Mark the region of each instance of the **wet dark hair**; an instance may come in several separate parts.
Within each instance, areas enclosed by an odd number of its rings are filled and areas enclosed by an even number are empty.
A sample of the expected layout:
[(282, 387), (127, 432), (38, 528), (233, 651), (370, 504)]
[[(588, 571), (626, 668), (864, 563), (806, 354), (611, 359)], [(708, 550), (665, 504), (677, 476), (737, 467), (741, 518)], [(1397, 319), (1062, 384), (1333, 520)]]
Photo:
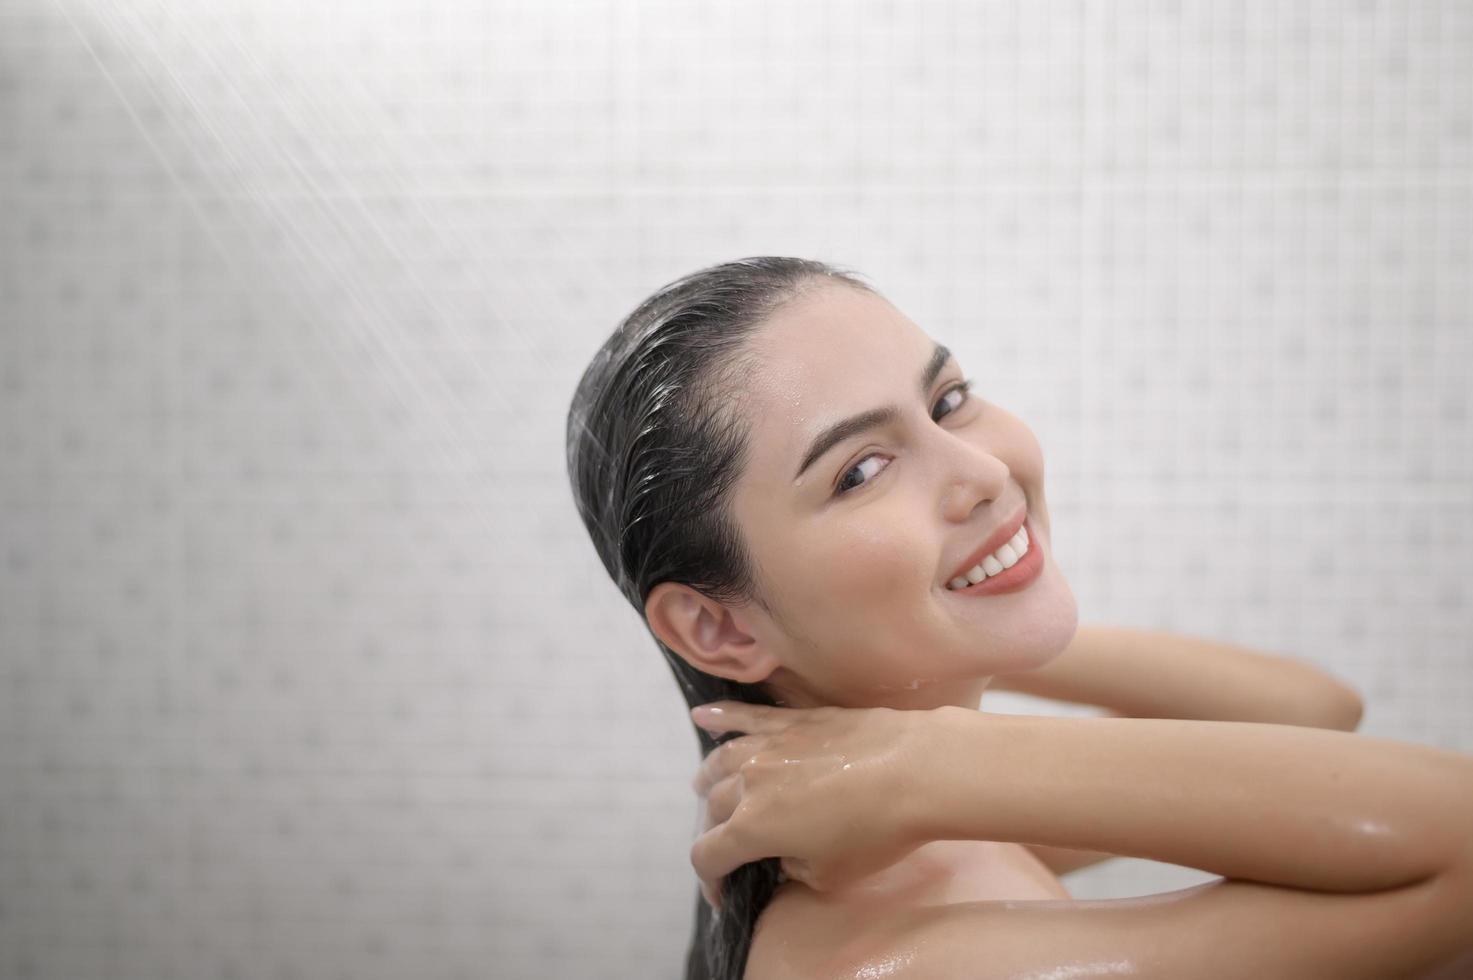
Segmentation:
[[(595, 354), (577, 386), (565, 425), (567, 465), (577, 509), (608, 574), (642, 618), (650, 590), (663, 581), (678, 581), (723, 604), (755, 603), (782, 621), (760, 584), (760, 572), (729, 511), (730, 493), (747, 460), (750, 425), (742, 379), (754, 361), (747, 342), (758, 327), (781, 306), (827, 281), (875, 292), (856, 272), (815, 260), (760, 255), (703, 268), (663, 286), (629, 313)], [(757, 919), (784, 879), (778, 857), (743, 864), (722, 880), (722, 911), (714, 915), (697, 888), (694, 931), (686, 959), (686, 980), (741, 980)], [(772, 706), (777, 703), (762, 685), (741, 683), (701, 672), (670, 649), (650, 630), (689, 706), (725, 699)], [(716, 737), (693, 725), (702, 757), (737, 733)]]

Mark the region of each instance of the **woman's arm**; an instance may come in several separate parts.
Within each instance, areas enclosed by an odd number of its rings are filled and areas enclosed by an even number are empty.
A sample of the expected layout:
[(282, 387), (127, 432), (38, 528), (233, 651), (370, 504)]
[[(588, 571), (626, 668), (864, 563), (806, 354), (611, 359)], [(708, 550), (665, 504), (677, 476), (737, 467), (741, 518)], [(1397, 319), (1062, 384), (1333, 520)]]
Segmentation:
[[(1113, 717), (1167, 718), (1278, 723), (1350, 731), (1357, 729), (1363, 714), (1363, 701), (1353, 688), (1301, 661), (1187, 635), (1158, 631), (1098, 625), (1080, 627), (1064, 652), (1040, 668), (1023, 673), (996, 675), (989, 689), (1011, 690), (1039, 697), (1105, 707)], [(1105, 852), (1031, 844), (1026, 847), (1057, 875), (1093, 866), (1114, 856)]]
[(988, 714), (950, 706), (937, 709), (936, 757), (914, 776), (920, 783), (909, 802), (918, 811), (910, 815), (921, 840), (974, 839), (1093, 849), (1182, 865), (1233, 878), (1328, 891), (1363, 891), (1400, 886), (1439, 873), (1473, 848), (1473, 757), (1442, 749), (1381, 738), (1286, 725), (1123, 718), (1057, 718)]
[(937, 746), (915, 772), (915, 790), (907, 799), (917, 838), (998, 840), (1095, 849), (1200, 868), (1227, 879), (1161, 895), (1102, 901), (973, 902), (906, 911), (888, 929), (863, 936), (824, 964), (824, 975), (853, 977), (855, 971), (887, 964), (896, 978), (941, 976), (1010, 977), (1065, 964), (1093, 964), (1144, 978), (1332, 976), (1353, 979), (1416, 976), (1473, 948), (1473, 758), (1450, 751), (1384, 739), (1285, 725), (1119, 718), (1048, 718), (996, 715), (949, 707), (937, 709)]
[(1054, 660), (1032, 671), (994, 676), (989, 688), (1103, 707), (1122, 717), (1275, 723), (1353, 731), (1362, 719), (1363, 702), (1356, 690), (1304, 661), (1192, 636), (1160, 631), (1096, 625), (1080, 627), (1070, 645)]

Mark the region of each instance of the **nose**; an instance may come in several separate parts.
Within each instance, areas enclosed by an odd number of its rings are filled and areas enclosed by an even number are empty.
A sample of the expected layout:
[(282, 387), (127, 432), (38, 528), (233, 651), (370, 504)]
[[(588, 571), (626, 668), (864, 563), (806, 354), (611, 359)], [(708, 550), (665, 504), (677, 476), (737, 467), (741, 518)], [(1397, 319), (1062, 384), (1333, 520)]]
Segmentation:
[(958, 523), (966, 522), (979, 503), (996, 501), (1006, 494), (1011, 470), (1003, 460), (979, 445), (954, 436), (948, 436), (940, 450), (945, 460), (943, 475), (945, 488), (942, 502), (943, 514), (946, 519)]

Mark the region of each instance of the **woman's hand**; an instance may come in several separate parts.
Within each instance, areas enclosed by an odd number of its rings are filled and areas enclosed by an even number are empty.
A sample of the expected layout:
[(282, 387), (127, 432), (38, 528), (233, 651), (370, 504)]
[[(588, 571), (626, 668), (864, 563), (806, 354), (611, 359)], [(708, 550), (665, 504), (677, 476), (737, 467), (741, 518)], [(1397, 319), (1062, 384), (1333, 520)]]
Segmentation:
[(741, 865), (768, 857), (779, 857), (784, 874), (817, 890), (830, 890), (888, 866), (924, 842), (911, 824), (907, 802), (916, 783), (915, 770), (927, 756), (923, 734), (934, 729), (932, 711), (844, 707), (796, 708), (761, 706), (726, 699), (691, 710), (696, 724), (713, 733), (737, 731), (747, 733), (718, 745), (701, 764), (692, 786), (707, 802), (705, 829), (691, 847), (691, 859), (709, 903), (720, 908), (720, 880)]

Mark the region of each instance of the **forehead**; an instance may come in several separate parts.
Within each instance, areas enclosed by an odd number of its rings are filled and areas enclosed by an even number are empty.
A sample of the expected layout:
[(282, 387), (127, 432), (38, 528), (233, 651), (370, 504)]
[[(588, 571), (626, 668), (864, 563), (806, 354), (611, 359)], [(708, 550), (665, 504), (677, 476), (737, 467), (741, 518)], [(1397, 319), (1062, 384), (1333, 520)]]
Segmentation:
[(840, 418), (891, 403), (903, 404), (915, 398), (914, 381), (931, 354), (935, 343), (922, 329), (882, 297), (840, 284), (826, 284), (784, 306), (760, 326), (749, 347), (756, 360), (747, 381), (747, 402), (751, 415), (750, 473), (757, 481), (787, 487), (801, 454), (818, 431)]

